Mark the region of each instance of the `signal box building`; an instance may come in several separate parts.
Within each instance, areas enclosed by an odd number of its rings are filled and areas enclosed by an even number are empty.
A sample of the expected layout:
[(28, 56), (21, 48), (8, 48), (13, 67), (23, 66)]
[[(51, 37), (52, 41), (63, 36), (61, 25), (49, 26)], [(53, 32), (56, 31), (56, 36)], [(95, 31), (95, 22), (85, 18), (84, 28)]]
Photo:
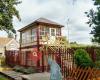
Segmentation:
[[(36, 20), (30, 24), (24, 27), (19, 30), (20, 34), (20, 51), (21, 57), (20, 55), (21, 60), (20, 64), (21, 62), (21, 65), (24, 65), (33, 66), (38, 65), (34, 63), (30, 57), (30, 53), (35, 49), (39, 50), (40, 47), (46, 44), (52, 44), (55, 40), (56, 38), (62, 36), (61, 32), (61, 28), (65, 26), (62, 25), (47, 19), (43, 18), (40, 18)], [(40, 60), (39, 65), (41, 65), (41, 61)], [(47, 41), (46, 37), (47, 38), (48, 36), (48, 43)]]

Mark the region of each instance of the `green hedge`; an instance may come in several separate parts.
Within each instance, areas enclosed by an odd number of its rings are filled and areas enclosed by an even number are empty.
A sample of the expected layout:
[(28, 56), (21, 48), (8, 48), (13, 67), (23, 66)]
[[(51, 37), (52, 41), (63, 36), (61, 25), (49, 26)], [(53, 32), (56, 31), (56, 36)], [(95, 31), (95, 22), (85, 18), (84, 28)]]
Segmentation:
[(96, 53), (96, 61), (100, 61), (100, 49), (95, 49)]
[(92, 61), (92, 60), (87, 52), (83, 49), (77, 49), (75, 52), (74, 56), (75, 62), (77, 66), (86, 67), (93, 67), (94, 65)]
[(100, 61), (96, 61), (95, 63), (95, 67), (99, 69), (100, 69)]
[(96, 53), (96, 56), (95, 67), (100, 69), (100, 49), (95, 49)]

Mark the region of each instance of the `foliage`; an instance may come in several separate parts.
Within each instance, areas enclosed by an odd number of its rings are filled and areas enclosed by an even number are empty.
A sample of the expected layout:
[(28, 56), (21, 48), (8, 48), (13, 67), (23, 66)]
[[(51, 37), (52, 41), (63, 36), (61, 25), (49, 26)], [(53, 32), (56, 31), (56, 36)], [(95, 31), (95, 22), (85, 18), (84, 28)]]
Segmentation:
[(16, 72), (20, 72), (26, 74), (36, 73), (37, 72), (36, 68), (30, 67), (26, 68), (21, 66), (15, 66), (14, 69)]
[(36, 73), (37, 71), (38, 70), (31, 68), (33, 67), (29, 67), (29, 68), (23, 70), (23, 73), (27, 74)]
[(9, 80), (9, 79), (2, 75), (0, 75), (0, 80)]
[(74, 56), (75, 62), (77, 65), (77, 66), (86, 67), (93, 67), (93, 63), (92, 60), (87, 52), (83, 49), (77, 49), (75, 52)]
[(12, 33), (8, 33), (8, 38), (14, 38), (13, 34)]
[(18, 66), (18, 65), (13, 68), (16, 72), (19, 72), (25, 68), (20, 66)]
[(98, 61), (95, 62), (95, 67), (100, 69), (100, 60)]
[(96, 56), (95, 67), (100, 69), (100, 49), (96, 49), (95, 52), (96, 50)]
[(9, 34), (10, 33), (16, 33), (16, 31), (13, 26), (13, 22), (12, 24), (13, 20), (13, 16), (15, 16), (20, 20), (19, 12), (16, 10), (16, 5), (22, 2), (18, 1), (19, 0), (0, 0), (0, 30), (4, 30), (5, 31)]
[(88, 23), (90, 27), (92, 27), (91, 35), (92, 33), (93, 35), (92, 42), (95, 42), (100, 43), (100, 0), (92, 0), (94, 1), (94, 5), (95, 5), (97, 9), (96, 10), (92, 9), (88, 12), (86, 12), (87, 16), (89, 19), (90, 20), (86, 23)]
[(5, 66), (6, 65), (5, 61), (5, 57), (4, 56), (0, 56), (0, 60), (1, 64), (0, 66)]
[(95, 52), (96, 50), (96, 61), (100, 61), (100, 49), (96, 49)]

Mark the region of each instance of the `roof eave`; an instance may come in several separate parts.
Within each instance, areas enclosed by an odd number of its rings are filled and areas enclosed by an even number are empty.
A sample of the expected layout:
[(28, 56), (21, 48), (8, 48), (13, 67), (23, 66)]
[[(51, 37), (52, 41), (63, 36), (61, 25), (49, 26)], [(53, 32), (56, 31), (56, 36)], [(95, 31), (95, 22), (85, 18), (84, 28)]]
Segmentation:
[[(37, 21), (34, 22), (18, 30), (20, 32), (24, 30), (32, 25), (41, 23), (48, 24), (50, 23), (41, 22)], [(59, 26), (60, 27), (64, 27), (64, 25), (56, 24), (52, 24), (51, 22), (51, 25)]]
[(40, 23), (51, 25), (59, 26), (60, 27), (64, 27), (64, 25), (59, 24), (55, 24), (42, 22), (37, 21), (35, 22), (42, 24)]
[(38, 24), (35, 22), (34, 22), (32, 23), (31, 23), (28, 25), (18, 30), (20, 32), (30, 27), (30, 26), (35, 24), (35, 23)]

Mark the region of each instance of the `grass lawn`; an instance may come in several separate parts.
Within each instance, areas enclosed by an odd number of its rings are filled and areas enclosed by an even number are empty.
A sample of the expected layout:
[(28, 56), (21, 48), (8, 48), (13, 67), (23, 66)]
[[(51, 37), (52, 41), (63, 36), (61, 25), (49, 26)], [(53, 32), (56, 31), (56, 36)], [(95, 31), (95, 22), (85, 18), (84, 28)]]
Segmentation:
[(0, 74), (0, 80), (10, 80), (4, 76)]

